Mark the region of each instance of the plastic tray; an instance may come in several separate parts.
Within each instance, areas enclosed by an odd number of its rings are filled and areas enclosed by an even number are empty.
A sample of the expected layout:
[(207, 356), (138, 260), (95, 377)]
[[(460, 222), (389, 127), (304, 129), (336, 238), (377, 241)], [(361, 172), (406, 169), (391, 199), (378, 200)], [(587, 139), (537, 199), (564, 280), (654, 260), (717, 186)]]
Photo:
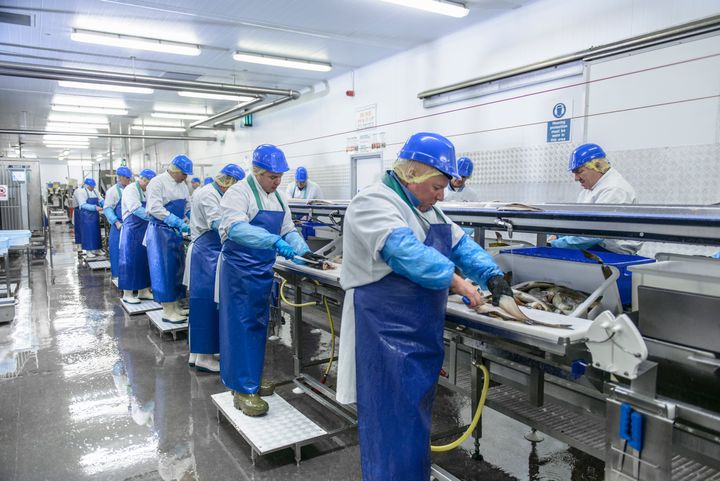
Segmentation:
[[(627, 305), (631, 304), (632, 298), (632, 273), (628, 269), (629, 266), (642, 264), (655, 263), (653, 259), (640, 256), (618, 254), (604, 251), (600, 251), (590, 250), (591, 253), (602, 259), (604, 264), (615, 267), (619, 270), (620, 276), (617, 281), (617, 284), (622, 304)], [(500, 252), (506, 253), (511, 251), (514, 254), (564, 260), (576, 262), (580, 262), (592, 264), (597, 264), (597, 262), (587, 258), (583, 254), (580, 250), (573, 249), (546, 247), (532, 247), (534, 248), (507, 249)]]
[(638, 309), (637, 287), (641, 285), (691, 293), (720, 297), (720, 263), (708, 258), (707, 262), (667, 261), (657, 262), (651, 265), (641, 265), (629, 267), (633, 274), (633, 298), (633, 311)]
[(27, 245), (31, 236), (31, 231), (27, 230), (0, 230), (0, 237), (8, 238), (9, 242), (9, 246), (20, 246)]

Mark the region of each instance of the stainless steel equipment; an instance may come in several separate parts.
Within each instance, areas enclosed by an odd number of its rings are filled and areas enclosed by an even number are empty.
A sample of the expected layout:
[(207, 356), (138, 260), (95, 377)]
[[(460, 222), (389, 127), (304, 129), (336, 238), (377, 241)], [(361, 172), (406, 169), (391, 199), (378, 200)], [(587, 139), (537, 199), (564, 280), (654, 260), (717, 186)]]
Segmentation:
[(0, 161), (0, 230), (38, 230), (43, 228), (43, 215), (41, 185), (39, 170), (39, 162), (24, 159), (12, 161)]

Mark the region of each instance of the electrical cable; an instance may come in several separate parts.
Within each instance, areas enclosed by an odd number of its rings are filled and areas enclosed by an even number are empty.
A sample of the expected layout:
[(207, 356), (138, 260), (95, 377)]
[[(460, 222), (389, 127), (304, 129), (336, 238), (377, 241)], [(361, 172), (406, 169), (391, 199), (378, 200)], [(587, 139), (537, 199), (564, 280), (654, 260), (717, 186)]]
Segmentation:
[(485, 403), (489, 388), (490, 375), (487, 367), (482, 364), (475, 365), (483, 372), (483, 384), (482, 393), (474, 416), (467, 430), (457, 439), (449, 444), (436, 446), (431, 444), (431, 452), (445, 452), (456, 448), (462, 444), (471, 434), (475, 429), (480, 419)]

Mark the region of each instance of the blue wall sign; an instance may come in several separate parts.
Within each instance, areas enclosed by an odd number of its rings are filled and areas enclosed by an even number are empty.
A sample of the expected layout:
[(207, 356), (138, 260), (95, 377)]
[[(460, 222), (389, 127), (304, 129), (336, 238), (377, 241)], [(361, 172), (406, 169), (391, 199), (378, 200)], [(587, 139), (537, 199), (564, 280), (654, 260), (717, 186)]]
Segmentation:
[(566, 107), (564, 103), (557, 103), (553, 108), (553, 116), (556, 118), (561, 118), (565, 115), (566, 111)]
[(570, 140), (571, 119), (564, 119), (562, 120), (551, 121), (547, 122), (547, 143), (556, 142), (566, 142)]

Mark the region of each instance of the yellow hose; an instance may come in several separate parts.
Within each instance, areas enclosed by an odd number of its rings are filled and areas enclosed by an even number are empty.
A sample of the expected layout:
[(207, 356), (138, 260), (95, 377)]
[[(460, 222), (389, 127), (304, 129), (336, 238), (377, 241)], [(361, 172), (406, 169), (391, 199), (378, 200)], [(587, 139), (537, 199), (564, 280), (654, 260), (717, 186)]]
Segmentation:
[(464, 442), (471, 434), (475, 429), (480, 419), (485, 403), (489, 387), (490, 376), (487, 367), (482, 364), (477, 365), (483, 373), (483, 387), (480, 400), (474, 416), (471, 423), (466, 431), (457, 439), (451, 443), (444, 445), (437, 446), (431, 445), (431, 452), (445, 452), (456, 448)]
[(292, 307), (301, 307), (299, 308), (313, 306), (317, 304), (318, 303), (314, 301), (305, 303), (297, 304), (291, 302), (286, 299), (284, 295), (284, 288), (287, 282), (287, 279), (282, 278), (283, 280), (281, 284), (280, 291), (280, 295), (283, 302)]

